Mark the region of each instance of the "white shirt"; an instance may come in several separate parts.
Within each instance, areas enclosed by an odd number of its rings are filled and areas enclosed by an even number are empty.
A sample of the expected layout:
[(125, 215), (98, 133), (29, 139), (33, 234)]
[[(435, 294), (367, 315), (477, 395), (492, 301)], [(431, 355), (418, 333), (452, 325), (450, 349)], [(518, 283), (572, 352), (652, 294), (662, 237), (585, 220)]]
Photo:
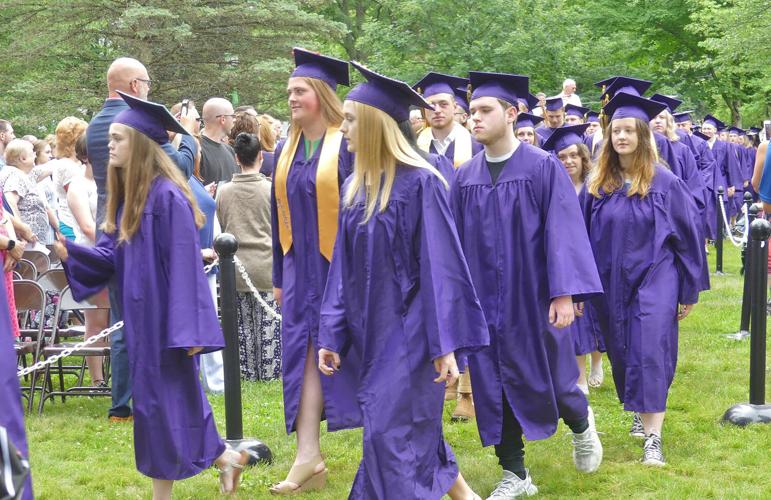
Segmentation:
[(432, 133), (432, 143), (434, 147), (438, 154), (444, 155), (446, 151), (455, 139), (457, 127), (461, 126), (457, 122), (453, 122), (453, 127), (449, 135), (442, 140), (439, 140), (433, 137), (433, 130)]
[(572, 104), (578, 106), (583, 106), (580, 97), (575, 93), (569, 95), (565, 95), (563, 91), (556, 97), (561, 97), (563, 101), (563, 104)]
[(521, 141), (515, 138), (514, 141), (514, 145), (510, 152), (500, 156), (494, 157), (489, 155), (485, 149), (485, 157), (488, 162), (497, 163), (501, 162), (506, 161), (515, 153), (519, 146)]

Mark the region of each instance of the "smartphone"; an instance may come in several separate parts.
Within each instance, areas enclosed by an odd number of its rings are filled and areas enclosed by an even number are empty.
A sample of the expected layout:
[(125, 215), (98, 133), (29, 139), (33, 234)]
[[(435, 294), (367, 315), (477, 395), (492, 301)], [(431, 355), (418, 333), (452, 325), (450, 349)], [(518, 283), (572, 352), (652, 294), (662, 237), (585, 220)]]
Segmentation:
[(182, 116), (186, 116), (188, 111), (189, 105), (189, 99), (183, 99), (181, 107), (180, 114)]
[(771, 120), (765, 120), (764, 123), (763, 121), (764, 125), (765, 139), (767, 140), (771, 139)]

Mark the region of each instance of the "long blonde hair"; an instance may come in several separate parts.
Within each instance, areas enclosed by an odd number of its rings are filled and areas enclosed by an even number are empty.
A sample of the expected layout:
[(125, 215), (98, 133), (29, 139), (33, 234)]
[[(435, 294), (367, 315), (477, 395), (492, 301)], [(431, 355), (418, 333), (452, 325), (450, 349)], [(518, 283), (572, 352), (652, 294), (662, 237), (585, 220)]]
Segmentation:
[(610, 193), (622, 187), (625, 177), (631, 179), (631, 184), (627, 196), (638, 195), (642, 197), (646, 196), (650, 188), (655, 172), (656, 151), (652, 139), (652, 134), (648, 122), (635, 118), (635, 126), (638, 143), (631, 166), (627, 171), (622, 171), (619, 156), (612, 144), (612, 120), (604, 131), (605, 140), (596, 166), (590, 176), (588, 183), (588, 191), (595, 197), (600, 197), (600, 190)]
[(119, 242), (128, 241), (138, 230), (147, 198), (154, 179), (159, 176), (168, 178), (181, 190), (193, 209), (196, 227), (201, 228), (205, 222), (205, 216), (198, 207), (190, 188), (178, 168), (157, 143), (143, 134), (128, 126), (124, 126), (130, 147), (129, 158), (122, 167), (108, 166), (107, 183), (107, 206), (105, 218), (102, 228), (105, 233), (112, 234), (116, 229), (116, 218), (119, 207), (123, 204), (123, 211), (120, 221)]
[(351, 101), (354, 105), (356, 120), (356, 146), (353, 177), (344, 196), (345, 206), (351, 206), (359, 193), (365, 194), (365, 219), (361, 222), (367, 222), (378, 208), (381, 213), (386, 209), (394, 182), (397, 164), (402, 164), (418, 168), (428, 169), (440, 179), (447, 189), (447, 183), (437, 170), (418, 154), (404, 136), (395, 120), (381, 110), (359, 102)]

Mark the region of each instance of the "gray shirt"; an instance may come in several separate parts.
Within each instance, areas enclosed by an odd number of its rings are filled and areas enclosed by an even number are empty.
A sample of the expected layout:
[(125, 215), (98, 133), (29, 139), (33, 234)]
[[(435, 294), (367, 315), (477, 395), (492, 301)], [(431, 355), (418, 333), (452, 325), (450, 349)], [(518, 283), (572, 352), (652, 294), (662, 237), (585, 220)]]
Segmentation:
[(229, 182), (233, 175), (237, 173), (239, 169), (235, 161), (235, 153), (231, 146), (223, 143), (214, 141), (202, 134), (201, 137), (201, 150), (200, 173), (204, 180), (204, 186), (214, 182), (224, 181)]

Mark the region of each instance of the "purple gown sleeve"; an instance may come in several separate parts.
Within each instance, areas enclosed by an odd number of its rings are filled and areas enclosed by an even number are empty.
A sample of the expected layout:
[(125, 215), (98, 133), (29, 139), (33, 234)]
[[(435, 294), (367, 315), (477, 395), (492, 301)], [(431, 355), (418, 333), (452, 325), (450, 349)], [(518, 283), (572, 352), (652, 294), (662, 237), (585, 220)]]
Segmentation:
[(117, 231), (112, 234), (102, 234), (94, 247), (80, 245), (70, 241), (65, 242), (69, 258), (62, 264), (75, 301), (82, 301), (96, 294), (106, 287), (115, 272), (115, 244), (117, 236)]
[(550, 296), (551, 300), (563, 296), (572, 296), (574, 302), (581, 302), (591, 297), (602, 293), (602, 288), (585, 225), (581, 219), (581, 212), (575, 190), (567, 173), (554, 156), (549, 156), (544, 162), (542, 171), (541, 200), (542, 205), (545, 254)]
[(426, 178), (422, 188), (422, 218), (416, 235), (419, 239), (419, 262), (420, 290), (428, 342), (429, 356), (432, 360), (455, 351), (457, 356), (462, 357), (489, 344), (489, 334), (485, 317), (475, 291), (455, 227), (449, 205), (445, 187), (436, 176), (431, 175)]
[(680, 179), (676, 179), (672, 184), (666, 196), (666, 204), (665, 211), (670, 223), (672, 245), (675, 256), (675, 262), (680, 279), (680, 289), (678, 300), (679, 304), (694, 304), (698, 302), (699, 292), (702, 288), (702, 280), (703, 268), (706, 264), (703, 249), (703, 240), (698, 227), (698, 213), (694, 201), (688, 194), (688, 188)]
[(730, 145), (726, 144), (725, 146), (726, 150), (725, 154), (726, 160), (726, 171), (728, 187), (734, 186), (738, 192), (743, 190), (743, 178), (737, 157), (733, 149)]
[(275, 183), (271, 181), (271, 207), (272, 241), (273, 258), (272, 265), (272, 281), (275, 288), (282, 288), (283, 274), (283, 258), (284, 256), (280, 241), (279, 234), (280, 229), (275, 194)]
[(319, 347), (338, 353), (344, 352), (348, 347), (350, 340), (350, 331), (347, 324), (343, 289), (343, 277), (346, 260), (344, 249), (346, 238), (346, 229), (343, 224), (342, 215), (344, 210), (341, 203), (338, 230), (320, 311), (320, 323), (317, 343)]
[(198, 232), (190, 204), (181, 194), (172, 196), (165, 207), (167, 211), (161, 217), (163, 230), (154, 232), (162, 266), (166, 276), (157, 277), (155, 286), (168, 286), (167, 323), (166, 348), (179, 348), (204, 347), (203, 352), (211, 352), (224, 347), (224, 338), (221, 331), (207, 279), (203, 272), (203, 266)]

